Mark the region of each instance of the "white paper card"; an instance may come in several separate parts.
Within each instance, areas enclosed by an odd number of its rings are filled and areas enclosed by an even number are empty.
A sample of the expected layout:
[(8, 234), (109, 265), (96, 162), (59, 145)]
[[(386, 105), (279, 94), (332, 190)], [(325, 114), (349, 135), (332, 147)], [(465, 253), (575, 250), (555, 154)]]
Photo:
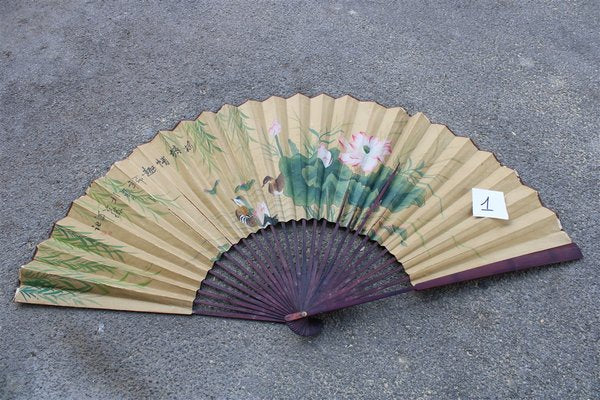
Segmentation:
[(509, 218), (503, 192), (476, 188), (472, 188), (472, 203), (473, 215), (476, 217), (487, 217), (508, 220)]

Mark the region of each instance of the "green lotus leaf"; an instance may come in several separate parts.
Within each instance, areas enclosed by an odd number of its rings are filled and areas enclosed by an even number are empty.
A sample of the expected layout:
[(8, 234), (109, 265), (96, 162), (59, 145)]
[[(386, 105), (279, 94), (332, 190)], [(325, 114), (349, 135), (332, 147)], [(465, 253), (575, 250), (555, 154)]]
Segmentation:
[[(347, 201), (349, 205), (362, 209), (370, 206), (380, 193), (393, 170), (387, 166), (383, 166), (368, 175), (354, 173), (351, 169), (339, 160), (339, 149), (330, 149), (333, 162), (326, 168), (323, 163), (314, 153), (310, 158), (300, 153), (295, 153), (288, 157), (283, 155), (279, 161), (279, 168), (285, 179), (284, 194), (293, 199), (295, 205), (305, 207), (314, 207), (321, 208), (334, 206), (340, 207), (347, 191), (349, 196)], [(415, 184), (420, 178), (424, 176), (423, 165), (419, 165), (417, 168), (406, 173), (400, 173), (394, 178), (382, 199), (381, 206), (386, 208), (393, 212), (415, 205), (420, 206), (424, 204), (425, 190)]]

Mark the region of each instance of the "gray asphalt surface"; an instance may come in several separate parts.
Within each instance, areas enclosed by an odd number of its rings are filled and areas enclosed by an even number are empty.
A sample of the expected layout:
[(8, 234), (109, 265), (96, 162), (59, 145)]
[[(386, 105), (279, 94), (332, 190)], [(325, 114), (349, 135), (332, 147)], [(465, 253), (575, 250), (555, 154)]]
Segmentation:
[[(339, 398), (409, 398), (420, 399), (499, 398), (587, 399), (600, 397), (598, 282), (599, 239), (600, 6), (599, 2), (488, 2), (416, 1), (411, 3), (329, 2), (147, 2), (34, 2), (0, 1), (0, 255), (0, 399), (71, 399), (216, 398), (220, 399)], [(324, 333), (315, 339), (300, 339), (283, 326), (221, 319), (15, 305), (12, 301), (19, 266), (29, 261), (36, 244), (48, 237), (52, 223), (64, 216), (71, 201), (116, 161), (160, 130), (226, 103), (238, 104), (249, 98), (264, 99), (272, 95), (288, 96), (297, 92), (351, 96), (426, 113), (433, 121), (447, 124), (457, 134), (471, 137), (483, 149), (493, 151), (503, 163), (518, 170), (526, 183), (540, 190), (545, 204), (559, 213), (564, 227), (585, 253), (582, 261), (456, 285), (343, 310), (328, 317)]]

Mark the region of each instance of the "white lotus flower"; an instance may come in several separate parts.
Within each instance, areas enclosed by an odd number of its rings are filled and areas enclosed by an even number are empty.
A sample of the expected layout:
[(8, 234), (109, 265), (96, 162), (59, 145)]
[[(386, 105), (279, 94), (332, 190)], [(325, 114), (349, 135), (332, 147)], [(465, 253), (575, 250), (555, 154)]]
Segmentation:
[(269, 134), (274, 137), (278, 136), (281, 131), (281, 125), (278, 120), (273, 120), (273, 121), (269, 129), (268, 130)]
[(367, 135), (364, 131), (353, 135), (351, 139), (348, 143), (343, 137), (339, 141), (342, 152), (339, 157), (343, 163), (352, 167), (359, 166), (366, 173), (373, 171), (378, 164), (384, 162), (385, 157), (391, 153), (391, 146), (390, 141), (383, 141), (378, 139), (371, 135)]
[(331, 165), (332, 161), (332, 155), (330, 151), (328, 150), (324, 144), (321, 144), (317, 152), (317, 157), (322, 161), (325, 168), (326, 168)]
[(270, 217), (270, 213), (267, 206), (265, 202), (260, 202), (262, 203), (258, 203), (254, 211), (254, 215), (255, 217), (258, 221), (260, 225), (265, 225), (265, 216)]

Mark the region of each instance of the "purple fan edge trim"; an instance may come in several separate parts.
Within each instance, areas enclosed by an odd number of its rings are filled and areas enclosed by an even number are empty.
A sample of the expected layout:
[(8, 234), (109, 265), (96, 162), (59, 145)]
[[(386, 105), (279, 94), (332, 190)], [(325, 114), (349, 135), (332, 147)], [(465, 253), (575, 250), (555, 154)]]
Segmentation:
[(583, 255), (579, 247), (574, 243), (564, 245), (520, 256), (489, 264), (473, 269), (445, 276), (414, 285), (413, 286), (415, 290), (423, 290), (441, 286), (490, 276), (507, 272), (522, 270), (529, 268), (573, 260), (581, 259)]

